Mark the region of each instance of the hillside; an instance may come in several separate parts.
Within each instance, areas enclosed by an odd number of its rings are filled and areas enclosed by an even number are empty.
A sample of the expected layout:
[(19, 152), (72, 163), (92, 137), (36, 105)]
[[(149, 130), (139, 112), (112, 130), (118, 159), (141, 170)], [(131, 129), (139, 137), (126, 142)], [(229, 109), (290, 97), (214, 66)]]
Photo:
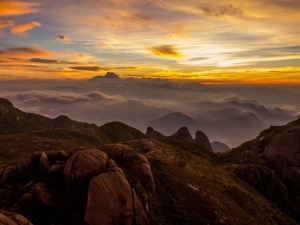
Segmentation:
[(270, 128), (263, 131), (254, 139), (243, 144), (237, 148), (219, 155), (217, 161), (232, 169), (234, 173), (254, 187), (288, 214), (298, 221), (300, 221), (299, 213), (300, 209), (299, 204), (300, 194), (299, 190), (300, 178), (300, 160), (299, 156), (300, 150), (300, 118), (283, 126), (271, 126)]
[[(23, 215), (33, 224), (91, 224), (95, 225), (112, 224), (133, 224), (133, 220), (138, 220), (140, 225), (160, 225), (226, 224), (230, 225), (257, 224), (277, 224), (296, 225), (297, 223), (283, 213), (272, 203), (250, 185), (242, 181), (239, 177), (245, 179), (236, 172), (237, 164), (241, 159), (237, 152), (242, 151), (241, 147), (217, 156), (210, 150), (201, 145), (202, 141), (209, 142), (205, 134), (199, 131), (194, 140), (187, 128), (182, 128), (169, 137), (157, 135), (160, 133), (150, 129), (158, 138), (154, 139), (133, 128), (118, 122), (112, 122), (100, 127), (94, 125), (84, 124), (84, 129), (78, 129), (78, 123), (61, 116), (63, 123), (57, 123), (63, 127), (54, 126), (54, 120), (32, 114), (32, 117), (36, 116), (42, 121), (48, 121), (44, 130), (33, 126), (30, 131), (23, 127), (24, 123), (17, 123), (18, 132), (0, 135), (0, 191), (0, 206), (4, 211), (0, 211), (0, 222), (14, 218), (23, 218), (18, 224), (28, 224), (24, 218), (14, 214), (17, 213)], [(10, 121), (19, 121), (13, 119), (16, 112), (20, 118), (27, 116), (6, 101), (2, 106), (1, 110), (11, 114)], [(297, 121), (289, 127), (288, 135), (298, 125)], [(276, 128), (276, 132), (280, 131), (285, 128)], [(134, 208), (131, 203), (134, 195)], [(133, 195), (130, 187), (134, 188)], [(116, 222), (102, 222), (108, 220)], [(269, 184), (261, 183), (267, 187)]]

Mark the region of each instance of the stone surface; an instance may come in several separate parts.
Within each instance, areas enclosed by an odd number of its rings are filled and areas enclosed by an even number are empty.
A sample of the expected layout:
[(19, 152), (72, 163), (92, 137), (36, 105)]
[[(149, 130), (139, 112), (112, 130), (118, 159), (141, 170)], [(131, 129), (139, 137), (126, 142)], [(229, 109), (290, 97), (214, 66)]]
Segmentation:
[(49, 207), (54, 207), (56, 203), (56, 198), (55, 194), (48, 186), (48, 185), (41, 183), (36, 183), (34, 189), (34, 193), (36, 198), (41, 205)]
[(11, 213), (0, 211), (0, 224), (3, 225), (32, 225), (32, 223), (27, 220), (24, 216), (17, 214)]
[(17, 171), (17, 168), (14, 166), (9, 166), (7, 167), (3, 170), (2, 175), (0, 182), (1, 183), (9, 182), (8, 181), (11, 174)]
[(141, 162), (143, 163), (136, 164), (129, 167), (129, 170), (140, 180), (142, 184), (148, 192), (154, 193), (155, 191), (155, 184), (153, 175), (149, 163), (147, 163)]
[(149, 162), (146, 156), (137, 152), (132, 148), (122, 144), (111, 144), (107, 145), (104, 145), (105, 149), (110, 152), (110, 154), (118, 159), (120, 163), (130, 170), (133, 175), (137, 178), (148, 192), (153, 193), (155, 192), (155, 184), (154, 179)]
[(67, 188), (73, 188), (80, 187), (85, 184), (94, 176), (100, 173), (105, 172), (107, 167), (108, 159), (107, 155), (103, 152), (96, 149), (90, 150), (84, 150), (73, 153), (66, 163), (64, 170), (64, 175)]
[[(89, 185), (85, 219), (84, 223), (87, 225), (117, 225), (124, 224), (128, 225), (132, 224), (133, 212), (133, 196), (131, 188), (128, 182), (125, 177), (121, 174), (117, 172), (108, 172), (110, 173), (101, 174), (97, 176), (92, 179)], [(143, 225), (148, 223), (146, 215), (140, 203), (137, 198), (135, 198), (136, 212), (136, 219), (138, 220), (138, 224)]]

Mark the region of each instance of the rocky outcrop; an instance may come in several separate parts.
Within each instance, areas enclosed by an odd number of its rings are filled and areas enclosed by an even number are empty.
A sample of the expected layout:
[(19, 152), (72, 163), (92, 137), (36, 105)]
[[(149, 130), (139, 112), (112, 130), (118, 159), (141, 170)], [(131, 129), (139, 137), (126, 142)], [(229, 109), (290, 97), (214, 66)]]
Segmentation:
[[(300, 212), (300, 119), (299, 119), (286, 125), (276, 127), (272, 126), (268, 129), (260, 133), (260, 135), (255, 139), (246, 143), (240, 147), (242, 151), (241, 152), (240, 158), (243, 162), (249, 158), (263, 158), (270, 165), (269, 168), (272, 172), (272, 178), (276, 177), (275, 181), (273, 180), (267, 179), (265, 175), (258, 180), (270, 180), (267, 183), (263, 182), (265, 185), (258, 187), (251, 176), (254, 173), (258, 173), (259, 168), (244, 168), (245, 172), (237, 172), (241, 177), (259, 190), (282, 209), (298, 221), (300, 221), (299, 210)], [(278, 191), (270, 190), (271, 187), (275, 187)], [(245, 176), (248, 172), (249, 175)]]
[(148, 193), (153, 193), (155, 192), (155, 184), (154, 179), (148, 159), (143, 155), (137, 152), (132, 148), (125, 145), (119, 144), (109, 144), (102, 146), (106, 151), (108, 151), (111, 156), (112, 157), (116, 159), (120, 164), (125, 166), (140, 182)]
[(203, 132), (199, 130), (197, 130), (195, 134), (195, 140), (199, 145), (208, 150), (212, 151), (212, 147), (208, 138), (206, 134)]
[(148, 224), (147, 217), (140, 202), (138, 200), (134, 192), (131, 188), (123, 173), (118, 172), (110, 172), (98, 175), (92, 178), (91, 182), (89, 184), (89, 189), (87, 203), (86, 212), (84, 220), (84, 224), (89, 225), (101, 225), (105, 224), (109, 225), (130, 224), (135, 220), (139, 223), (136, 224)]
[(159, 132), (155, 130), (151, 127), (147, 127), (146, 135), (150, 138), (155, 139), (164, 139), (167, 137), (165, 136)]
[(192, 142), (194, 141), (187, 127), (183, 127), (181, 128), (172, 135), (171, 134), (170, 138), (182, 141)]
[(107, 155), (103, 152), (96, 149), (80, 149), (75, 151), (67, 161), (64, 168), (64, 174), (65, 182), (67, 190), (69, 197), (72, 202), (76, 202), (77, 199), (79, 202), (85, 197), (84, 193), (86, 193), (88, 184), (92, 177), (105, 172), (107, 167), (108, 159)]
[[(0, 171), (0, 207), (8, 211), (22, 214), (33, 223), (46, 225), (55, 224), (65, 224), (110, 225), (131, 224), (136, 220), (141, 225), (148, 225), (148, 221), (147, 216), (138, 196), (127, 180), (126, 175), (113, 159), (109, 159), (107, 154), (97, 149), (91, 149), (79, 148), (73, 150), (70, 155), (63, 152), (48, 153), (42, 152), (36, 152), (27, 163), (21, 166), (13, 167), (6, 167)], [(122, 150), (122, 157), (126, 163), (131, 166), (140, 166), (141, 168), (132, 168), (128, 167), (130, 171), (146, 183), (151, 182), (144, 177), (150, 176), (154, 185), (152, 173), (147, 158), (128, 147)], [(15, 217), (8, 216), (0, 213), (0, 224), (18, 225), (32, 224), (24, 218), (25, 223), (14, 220)]]
[(33, 224), (26, 219), (26, 218), (21, 215), (13, 213), (6, 212), (4, 211), (0, 211), (0, 224), (3, 225), (31, 225)]
[(288, 189), (287, 188), (275, 171), (269, 168), (264, 166), (246, 165), (238, 165), (233, 167), (234, 173), (242, 179), (247, 181), (250, 185), (254, 187), (267, 197), (269, 199), (279, 204), (287, 203), (289, 199)]

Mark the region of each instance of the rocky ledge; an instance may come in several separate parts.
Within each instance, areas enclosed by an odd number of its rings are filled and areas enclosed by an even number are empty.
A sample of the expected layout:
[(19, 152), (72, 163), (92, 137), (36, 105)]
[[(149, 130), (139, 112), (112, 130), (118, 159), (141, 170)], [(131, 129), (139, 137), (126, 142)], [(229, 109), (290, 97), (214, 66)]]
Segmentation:
[[(25, 163), (19, 166), (9, 166), (0, 170), (0, 207), (6, 211), (0, 211), (0, 224), (16, 225), (34, 224), (53, 225), (63, 224), (108, 225), (127, 225), (134, 224), (145, 225), (149, 224), (146, 212), (148, 202), (144, 199), (141, 201), (134, 189), (132, 188), (123, 171), (111, 157), (110, 159), (106, 153), (97, 149), (91, 149), (79, 148), (72, 150), (70, 154), (63, 151), (46, 153), (44, 152), (37, 152)], [(145, 156), (128, 147), (120, 145), (103, 146), (107, 150), (112, 152), (116, 156), (120, 155), (119, 160), (132, 174), (144, 186), (146, 191), (153, 193), (155, 188), (154, 181), (149, 162)]]

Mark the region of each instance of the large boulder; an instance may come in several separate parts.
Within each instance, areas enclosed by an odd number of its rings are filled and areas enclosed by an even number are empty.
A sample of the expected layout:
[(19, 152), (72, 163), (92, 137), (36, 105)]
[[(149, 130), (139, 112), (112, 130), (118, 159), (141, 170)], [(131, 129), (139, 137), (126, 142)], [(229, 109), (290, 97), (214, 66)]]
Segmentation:
[(64, 172), (65, 181), (68, 191), (77, 193), (78, 192), (83, 191), (92, 177), (101, 173), (106, 172), (106, 169), (108, 161), (108, 156), (103, 152), (96, 149), (89, 150), (81, 150), (74, 152), (71, 156), (67, 161), (65, 165)]
[(37, 183), (34, 188), (34, 190), (35, 196), (39, 203), (44, 206), (50, 207), (54, 207), (56, 203), (56, 196), (54, 192), (48, 187), (48, 185), (41, 183)]
[(155, 184), (154, 179), (150, 165), (148, 159), (143, 155), (137, 152), (132, 148), (128, 146), (121, 144), (108, 144), (103, 146), (109, 153), (112, 157), (114, 157), (133, 174), (141, 183), (148, 192), (153, 193), (155, 192)]
[(139, 225), (147, 225), (148, 223), (147, 217), (145, 213), (141, 204), (135, 195), (128, 182), (123, 174), (118, 172), (110, 172), (93, 177), (89, 185), (87, 203), (85, 216), (84, 223), (87, 225), (130, 225), (135, 219)]
[(33, 224), (24, 217), (24, 216), (17, 214), (1, 211), (0, 212), (0, 224), (3, 225), (31, 225)]

